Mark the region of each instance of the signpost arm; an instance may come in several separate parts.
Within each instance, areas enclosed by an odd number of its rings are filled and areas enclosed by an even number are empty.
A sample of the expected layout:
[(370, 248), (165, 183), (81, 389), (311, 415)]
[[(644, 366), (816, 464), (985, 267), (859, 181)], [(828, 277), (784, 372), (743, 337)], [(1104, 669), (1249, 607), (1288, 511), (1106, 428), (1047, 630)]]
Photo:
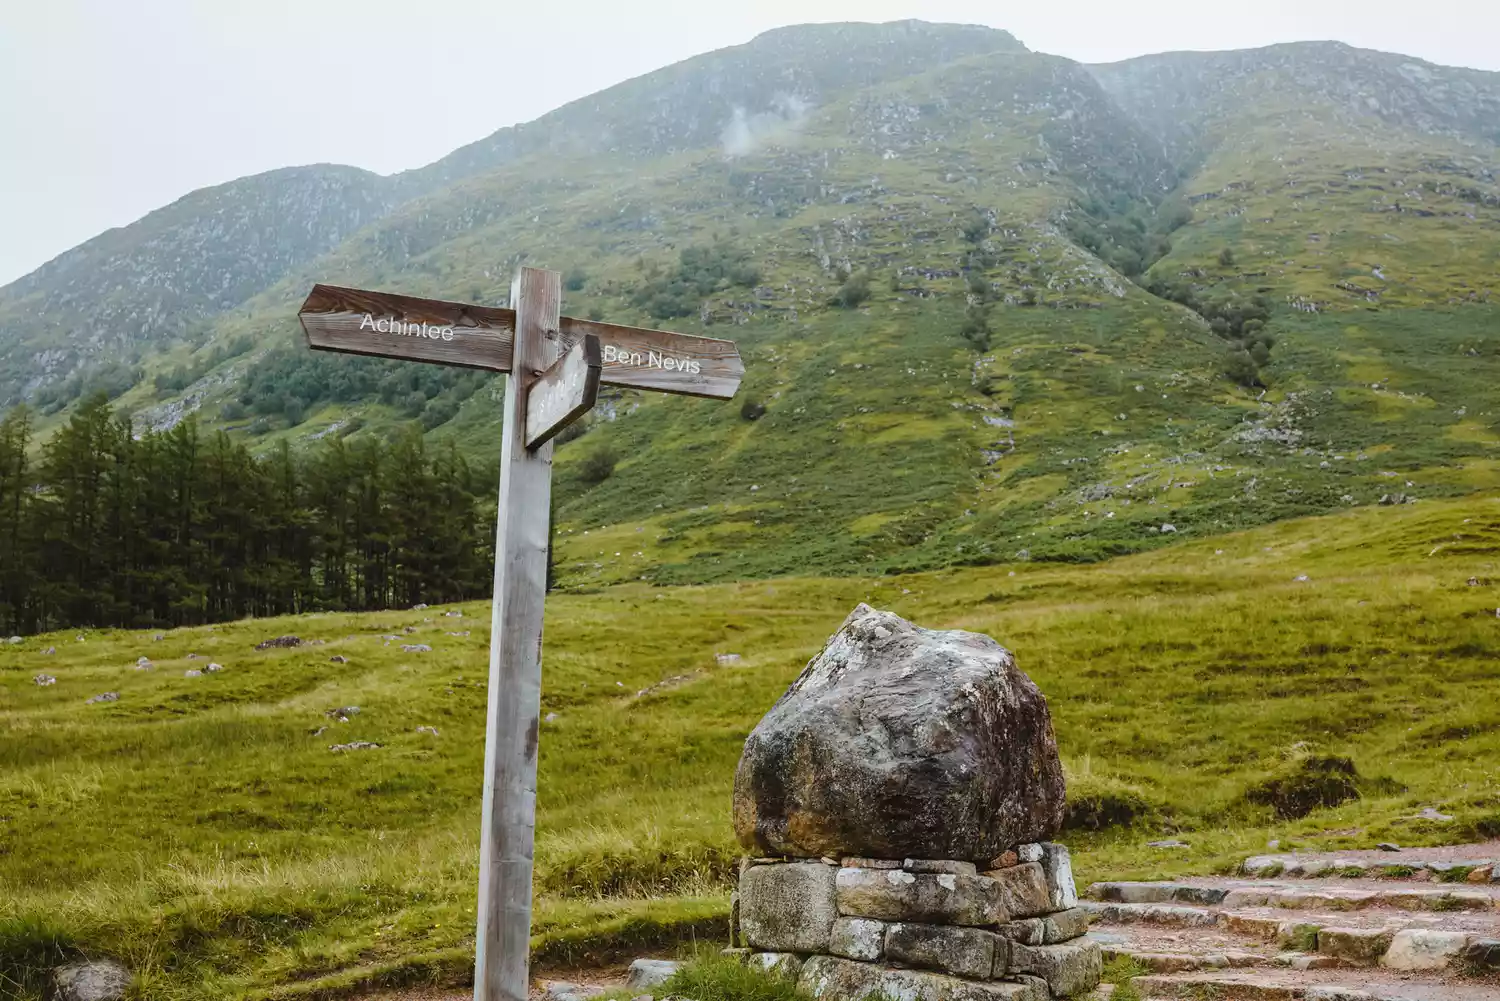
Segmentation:
[(492, 619), (476, 950), (475, 1001), (527, 1001), (528, 971), (541, 676), (540, 659), (546, 574), (552, 442), (526, 448), (527, 396), (532, 383), (559, 354), (560, 274), (550, 271), (522, 267), (512, 286), (511, 304), (516, 310), (515, 341), (505, 400)]

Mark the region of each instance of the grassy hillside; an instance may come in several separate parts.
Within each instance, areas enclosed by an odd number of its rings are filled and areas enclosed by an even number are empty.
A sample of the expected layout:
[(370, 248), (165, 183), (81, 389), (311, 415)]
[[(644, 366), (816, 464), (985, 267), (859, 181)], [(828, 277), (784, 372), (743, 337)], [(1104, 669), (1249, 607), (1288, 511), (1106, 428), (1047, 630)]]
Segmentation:
[[(1010, 647), (1050, 699), (1070, 780), (1070, 831), (1081, 879), (1175, 873), (1219, 868), (1279, 837), (1284, 847), (1452, 840), (1500, 833), (1500, 731), (1490, 707), (1500, 694), (1500, 503), (1491, 496), (1356, 510), (1279, 524), (1086, 567), (1009, 564), (903, 576), (818, 578), (674, 588), (627, 584), (548, 600), (537, 860), (536, 945), (540, 962), (562, 962), (720, 934), (734, 849), (728, 825), (729, 787), (743, 737), (857, 600), (866, 600), (929, 626), (983, 630)], [(482, 753), (487, 608), (469, 607), (257, 621), (165, 633), (60, 633), (0, 647), (0, 972), (36, 991), (35, 970), (76, 951), (119, 955), (140, 971), (149, 997), (308, 996), (356, 981), (461, 977), (469, 962)], [(1249, 789), (1312, 752), (1349, 755), (1362, 773), (1362, 799), (1289, 821), (1245, 800)], [(318, 644), (254, 652), (256, 642), (287, 632)], [(1167, 834), (1191, 846), (1165, 852), (1143, 844)], [(1425, 805), (1454, 816), (1448, 824), (1416, 818)], [(213, 660), (223, 671), (185, 677)], [(357, 740), (379, 748), (332, 752)]]
[[(501, 380), (380, 360), (312, 356), (292, 315), (314, 280), (481, 302), (502, 302), (520, 261), (565, 272), (565, 312), (736, 338), (748, 361), (742, 400), (728, 406), (610, 391), (582, 435), (558, 454), (562, 583), (579, 588), (626, 580), (699, 583), (779, 575), (934, 569), (1009, 560), (1087, 561), (1294, 516), (1500, 487), (1500, 304), (1490, 300), (1500, 261), (1500, 157), (1493, 128), (1500, 76), (1330, 44), (1297, 44), (1227, 53), (1174, 53), (1092, 68), (1026, 49), (1004, 31), (911, 23), (790, 27), (626, 82), (372, 188), (384, 201), (354, 227), (286, 225), (334, 236), (255, 273), (189, 338), (153, 321), (157, 344), (110, 384), (141, 423), (167, 427), (188, 414), (260, 447), (315, 448), (330, 436), (386, 437), (413, 423), (492, 462)], [(54, 267), (0, 295), (0, 352), (18, 331), (6, 311), (18, 289), (60, 285)], [(58, 407), (90, 381), (59, 358), (56, 379), (37, 390)], [(202, 234), (154, 226), (129, 237), (156, 247)], [(234, 262), (235, 248), (214, 243), (189, 259)], [(583, 462), (614, 458), (611, 478), (584, 477)], [(92, 255), (94, 273), (115, 274), (116, 257)]]

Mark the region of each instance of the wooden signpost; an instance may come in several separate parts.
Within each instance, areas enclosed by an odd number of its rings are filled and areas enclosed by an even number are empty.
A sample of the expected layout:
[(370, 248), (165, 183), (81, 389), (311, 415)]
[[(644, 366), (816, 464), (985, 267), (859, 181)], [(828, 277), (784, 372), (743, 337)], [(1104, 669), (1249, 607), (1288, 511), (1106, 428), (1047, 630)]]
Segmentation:
[(511, 373), (505, 395), (492, 615), (475, 978), (475, 1001), (527, 1001), (528, 969), (541, 679), (540, 659), (547, 560), (553, 436), (593, 407), (600, 384), (719, 399), (733, 398), (744, 371), (734, 342), (560, 316), (561, 281), (558, 272), (522, 267), (512, 284), (510, 310), (317, 284), (298, 313), (311, 348)]

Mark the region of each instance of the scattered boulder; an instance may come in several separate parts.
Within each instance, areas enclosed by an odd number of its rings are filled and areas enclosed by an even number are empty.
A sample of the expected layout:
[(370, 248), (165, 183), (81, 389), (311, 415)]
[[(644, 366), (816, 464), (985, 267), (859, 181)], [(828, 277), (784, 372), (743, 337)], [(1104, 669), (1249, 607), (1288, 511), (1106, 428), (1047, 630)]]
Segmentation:
[(286, 635), (266, 640), (256, 645), (255, 649), (259, 651), (278, 648), (294, 648), (302, 645), (303, 641), (298, 636)]
[(44, 655), (55, 655), (56, 651), (55, 646), (50, 646), (41, 652)]
[(216, 673), (223, 670), (223, 666), (217, 663), (211, 662), (206, 666), (205, 671), (212, 673)]
[(1060, 829), (1064, 812), (1064, 781), (1048, 706), (1034, 683), (1016, 667), (1012, 655), (989, 637), (969, 632), (927, 630), (861, 603), (749, 736), (735, 778), (733, 819), (740, 843), (754, 851), (807, 857), (853, 855), (889, 858), (962, 859), (987, 862), (1018, 843), (1041, 841)]
[(86, 704), (114, 702), (118, 700), (118, 693), (114, 692), (107, 692), (91, 697), (86, 700)]
[(24, 641), (23, 637), (19, 636), (11, 636), (8, 641), (12, 645), (20, 644)]
[(349, 717), (359, 714), (361, 710), (359, 706), (346, 706), (325, 711), (325, 716), (335, 719), (340, 722), (348, 722)]
[(130, 972), (123, 966), (111, 960), (96, 960), (68, 964), (54, 970), (52, 977), (52, 998), (56, 1001), (118, 1001), (124, 997), (132, 979)]
[(43, 673), (35, 676), (33, 680), (36, 685), (41, 686), (49, 686), (56, 683), (56, 677)]
[(186, 653), (186, 659), (200, 659), (200, 655), (193, 652)]
[(337, 753), (349, 751), (381, 748), (381, 744), (365, 741), (354, 741), (349, 743), (332, 745), (329, 747), (330, 751)]
[(403, 644), (401, 648), (403, 652), (412, 653), (431, 652), (432, 648), (426, 644)]
[(604, 993), (604, 988), (595, 986), (587, 986), (561, 981), (555, 981), (548, 984), (543, 995), (546, 1001), (587, 1001)]
[(135, 664), (139, 668), (148, 668), (152, 666), (151, 660), (144, 656), (140, 656)]
[(412, 606), (411, 610), (415, 611), (426, 610), (429, 606), (425, 603), (418, 603)]
[(715, 653), (715, 658), (717, 665), (724, 666), (735, 664), (741, 662), (742, 658), (740, 654), (734, 653)]
[(452, 611), (448, 611), (444, 613), (445, 617), (463, 618), (463, 612), (458, 610)]
[(348, 658), (343, 655), (334, 655), (328, 660), (332, 663), (348, 663)]
[(195, 677), (201, 677), (203, 672), (201, 670), (193, 669), (186, 669), (183, 676), (190, 678)]
[(666, 982), (680, 969), (681, 964), (677, 961), (643, 958), (638, 958), (630, 964), (626, 982), (627, 987), (637, 990), (657, 986)]
[(416, 733), (425, 733), (434, 736), (438, 736), (439, 732), (438, 729), (432, 726), (424, 725), (419, 725), (416, 729)]

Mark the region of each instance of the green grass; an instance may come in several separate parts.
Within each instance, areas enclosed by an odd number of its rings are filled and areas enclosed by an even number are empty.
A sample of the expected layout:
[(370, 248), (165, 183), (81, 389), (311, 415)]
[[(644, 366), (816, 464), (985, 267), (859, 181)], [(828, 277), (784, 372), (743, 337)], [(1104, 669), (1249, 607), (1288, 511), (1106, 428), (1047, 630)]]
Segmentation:
[[(983, 630), (1010, 647), (1050, 699), (1071, 788), (1079, 880), (1158, 877), (1223, 870), (1278, 837), (1284, 849), (1434, 843), (1500, 834), (1500, 723), (1492, 708), (1500, 694), (1500, 500), (1477, 497), (1291, 521), (1093, 565), (1007, 564), (902, 576), (807, 578), (661, 589), (638, 582), (548, 599), (545, 663), (538, 817), (535, 945), (541, 964), (624, 956), (722, 935), (736, 849), (728, 825), (731, 780), (744, 736), (858, 600), (932, 626)], [(143, 996), (170, 999), (310, 995), (363, 983), (462, 978), (471, 948), (484, 717), (487, 607), (246, 621), (167, 633), (67, 632), (0, 648), (0, 973), (35, 993), (40, 970), (75, 952), (117, 954), (140, 972)], [(1245, 801), (1246, 790), (1310, 752), (1348, 756), (1360, 771), (1362, 798), (1291, 821)], [(286, 632), (326, 643), (257, 653), (254, 643)], [(332, 754), (331, 743), (379, 742), (377, 750)], [(1455, 816), (1450, 824), (1419, 819), (1425, 805)], [(1182, 850), (1144, 847), (1163, 835), (1188, 842)], [(326, 711), (356, 705), (362, 710), (339, 724)], [(432, 653), (402, 654), (400, 642), (430, 643)], [(184, 678), (208, 659), (225, 671)], [(714, 653), (740, 653), (740, 663), (720, 666)], [(119, 701), (85, 705), (106, 690)], [(31, 683), (44, 670), (56, 685)]]

